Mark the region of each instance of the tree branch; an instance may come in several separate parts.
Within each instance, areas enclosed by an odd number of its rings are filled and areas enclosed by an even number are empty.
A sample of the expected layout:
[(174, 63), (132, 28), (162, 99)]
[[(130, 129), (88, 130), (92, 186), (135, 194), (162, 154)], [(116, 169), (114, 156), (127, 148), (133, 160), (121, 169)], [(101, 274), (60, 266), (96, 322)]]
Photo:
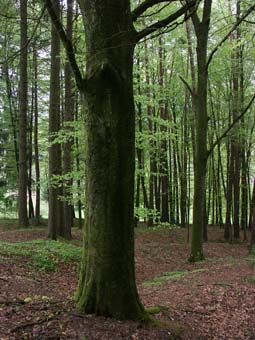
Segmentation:
[(146, 0), (143, 2), (134, 9), (131, 14), (134, 22), (148, 9), (152, 7), (157, 4), (163, 3), (164, 2), (168, 2), (170, 3), (177, 0), (168, 1), (166, 0)]
[(222, 45), (230, 36), (238, 27), (246, 18), (248, 15), (252, 13), (255, 9), (255, 5), (252, 5), (241, 18), (234, 24), (232, 28), (225, 36), (215, 47), (211, 52), (208, 58), (207, 64), (207, 68), (209, 68), (209, 66), (212, 60), (214, 55)]
[(203, 12), (202, 23), (207, 24), (208, 22), (208, 26), (209, 25), (211, 14), (212, 0), (205, 0)]
[(27, 48), (30, 45), (34, 38), (38, 28), (44, 15), (46, 8), (46, 4), (42, 9), (42, 10), (39, 17), (35, 19), (37, 22), (35, 27), (30, 37), (27, 41), (25, 45), (21, 47), (18, 51), (12, 54), (11, 56), (4, 60), (4, 62), (3, 63), (1, 60), (0, 65), (5, 65), (9, 63), (11, 61), (15, 60), (16, 57), (19, 56), (23, 49)]
[(239, 116), (234, 119), (234, 120), (220, 137), (214, 142), (209, 150), (208, 151), (207, 156), (208, 158), (213, 151), (216, 146), (219, 145), (223, 138), (224, 139), (226, 137), (229, 132), (237, 123), (237, 122), (241, 120), (242, 118), (250, 108), (253, 103), (253, 102), (255, 99), (255, 94), (254, 94), (251, 99), (247, 106), (244, 109)]
[[(197, 12), (193, 10), (191, 14), (192, 14), (191, 17), (192, 22), (195, 30), (197, 32), (199, 28), (200, 24), (201, 23), (199, 18)], [(180, 2), (183, 4), (183, 3), (190, 4), (192, 0), (185, 0)], [(197, 7), (199, 3), (202, 0), (198, 0), (196, 4), (196, 8)]]
[(190, 93), (193, 98), (194, 94), (193, 91), (191, 87), (187, 81), (188, 80), (184, 79), (180, 74), (179, 77), (180, 79), (186, 87)]
[(73, 46), (72, 41), (69, 40), (65, 31), (62, 24), (58, 18), (54, 10), (51, 0), (44, 0), (44, 2), (50, 17), (51, 17), (52, 23), (54, 25), (65, 48), (68, 60), (72, 69), (76, 82), (78, 89), (82, 89), (84, 84), (84, 80), (81, 73), (80, 69), (76, 60), (75, 54)]
[(165, 27), (173, 23), (180, 17), (184, 14), (185, 14), (185, 20), (193, 14), (191, 12), (188, 17), (187, 13), (189, 9), (190, 10), (192, 7), (196, 6), (197, 0), (191, 0), (190, 2), (183, 6), (178, 10), (164, 19), (161, 20), (145, 28), (139, 32), (137, 32), (136, 39), (137, 42), (148, 35), (149, 35), (157, 30)]

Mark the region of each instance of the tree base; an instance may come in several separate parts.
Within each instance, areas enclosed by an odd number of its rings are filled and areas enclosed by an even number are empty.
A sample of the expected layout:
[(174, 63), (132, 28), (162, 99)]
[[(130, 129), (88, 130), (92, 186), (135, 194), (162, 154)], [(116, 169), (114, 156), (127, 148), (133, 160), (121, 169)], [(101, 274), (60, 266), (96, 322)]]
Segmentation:
[(132, 308), (131, 310), (127, 310), (126, 306), (124, 306), (119, 310), (113, 309), (112, 310), (108, 304), (108, 306), (104, 306), (100, 304), (101, 303), (92, 305), (88, 300), (86, 301), (82, 301), (81, 299), (77, 301), (77, 308), (81, 314), (93, 314), (93, 315), (113, 318), (119, 320), (130, 320), (137, 321), (143, 323), (150, 323), (151, 320), (149, 315), (143, 308), (142, 310), (138, 304), (136, 308)]
[(195, 254), (190, 254), (190, 255), (189, 259), (188, 259), (190, 263), (193, 263), (205, 260), (205, 259), (204, 255), (202, 251), (199, 251)]
[(82, 272), (81, 278), (76, 296), (77, 307), (79, 311), (84, 314), (93, 314), (97, 316), (101, 316), (113, 318), (119, 320), (132, 320), (144, 323), (149, 322), (149, 315), (146, 311), (141, 303), (134, 287), (128, 291), (126, 290), (124, 294), (123, 293), (125, 289), (111, 289), (110, 286), (104, 286), (102, 282), (98, 282), (98, 284), (92, 280), (86, 284), (84, 284), (84, 272)]

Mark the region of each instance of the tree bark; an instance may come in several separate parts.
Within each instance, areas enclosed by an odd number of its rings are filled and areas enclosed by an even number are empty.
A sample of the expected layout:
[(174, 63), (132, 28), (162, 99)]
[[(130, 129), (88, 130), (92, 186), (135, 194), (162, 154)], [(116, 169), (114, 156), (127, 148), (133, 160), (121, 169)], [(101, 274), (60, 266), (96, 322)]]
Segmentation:
[[(65, 68), (65, 93), (64, 116), (64, 126), (68, 134), (71, 132), (71, 128), (68, 124), (74, 121), (74, 86), (72, 76), (72, 72), (71, 67), (68, 61), (66, 61)], [(65, 180), (63, 189), (64, 193), (65, 200), (63, 204), (64, 211), (64, 215), (63, 226), (61, 236), (67, 239), (71, 239), (72, 235), (71, 230), (73, 226), (73, 215), (72, 192), (72, 187), (73, 183), (72, 179), (68, 179), (70, 180)], [(63, 146), (63, 174), (66, 175), (70, 174), (72, 170), (72, 165), (73, 161), (72, 156), (72, 147), (74, 142), (72, 137), (68, 136), (68, 139)], [(68, 39), (72, 40), (73, 20), (73, 0), (67, 0), (67, 26), (66, 30)]]
[(134, 178), (135, 156), (135, 119), (132, 72), (134, 47), (137, 42), (157, 30), (170, 24), (186, 13), (188, 8), (195, 5), (194, 1), (152, 25), (137, 33), (133, 26), (129, 0), (79, 0), (85, 30), (87, 74), (85, 79), (76, 61), (73, 47), (64, 30), (54, 10), (51, 0), (45, 0), (48, 11), (63, 43), (85, 106), (86, 138), (86, 216), (85, 220), (83, 256), (77, 298), (79, 309), (84, 312), (124, 319), (148, 320), (148, 317), (139, 299), (135, 282), (134, 259)]
[[(160, 217), (161, 222), (169, 222), (169, 187), (168, 164), (168, 159), (167, 138), (166, 136), (167, 132), (167, 128), (161, 123), (160, 130), (161, 134), (160, 149), (160, 167), (159, 172), (160, 170), (161, 186), (161, 219)], [(159, 85), (162, 91), (164, 86), (164, 61), (165, 57), (164, 54), (164, 50), (162, 40), (162, 36), (159, 39)], [(166, 102), (162, 99), (159, 104), (160, 117), (163, 122), (167, 121), (168, 117), (167, 113)]]
[(28, 42), (27, 33), (27, 0), (21, 0), (20, 3), (20, 37), (21, 35), (20, 44), (21, 49), (20, 56), (20, 83), (19, 96), (20, 100), (19, 119), (19, 196), (18, 200), (19, 210), (19, 227), (26, 227), (28, 224), (27, 199), (27, 186), (28, 182), (27, 167), (27, 103), (28, 99), (27, 97), (28, 91), (27, 68), (27, 40)]
[[(51, 239), (56, 240), (61, 228), (61, 203), (59, 199), (60, 189), (58, 183), (54, 183), (58, 181), (58, 177), (61, 173), (61, 145), (58, 143), (53, 143), (60, 128), (60, 40), (56, 29), (52, 24), (51, 37), (51, 64), (50, 87), (50, 96), (49, 119), (49, 140), (50, 144), (49, 149), (49, 201), (48, 224), (48, 237)], [(59, 0), (54, 1), (54, 10), (58, 17), (60, 17), (60, 7)]]
[(196, 91), (193, 95), (196, 112), (195, 115), (195, 144), (194, 167), (194, 187), (193, 210), (193, 222), (192, 237), (190, 261), (198, 261), (204, 259), (203, 250), (203, 234), (205, 219), (206, 182), (207, 160), (208, 155), (207, 148), (207, 130), (208, 126), (207, 103), (207, 84), (208, 80), (207, 57), (207, 48), (212, 0), (204, 0), (203, 17), (201, 22), (196, 13), (192, 16), (193, 24), (195, 29), (197, 41), (197, 86)]
[(35, 220), (36, 224), (40, 225), (40, 202), (41, 204), (40, 195), (40, 164), (39, 155), (38, 134), (38, 81), (38, 72), (37, 51), (36, 47), (35, 45), (33, 52), (34, 74), (34, 152), (35, 172), (36, 192), (35, 213)]
[(138, 296), (135, 280), (134, 263), (134, 205), (135, 129), (135, 119), (133, 95), (132, 72), (134, 41), (134, 30), (131, 20), (129, 1), (80, 0), (81, 8), (86, 27), (88, 86), (82, 94), (86, 110), (86, 197), (85, 238), (83, 258), (77, 295), (78, 307), (82, 312), (113, 317), (120, 319), (144, 319), (146, 314)]

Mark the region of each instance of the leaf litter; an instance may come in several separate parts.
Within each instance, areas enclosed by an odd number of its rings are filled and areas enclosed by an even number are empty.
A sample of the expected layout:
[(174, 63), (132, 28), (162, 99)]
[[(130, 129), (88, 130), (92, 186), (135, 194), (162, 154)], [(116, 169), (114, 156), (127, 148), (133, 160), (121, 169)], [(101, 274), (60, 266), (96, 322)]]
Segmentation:
[[(179, 339), (204, 340), (208, 339), (225, 340), (255, 340), (255, 334), (255, 274), (253, 262), (249, 255), (247, 243), (231, 244), (222, 242), (222, 231), (217, 228), (211, 227), (209, 233), (210, 242), (205, 245), (206, 261), (193, 264), (188, 263), (189, 247), (185, 242), (186, 230), (162, 228), (152, 232), (138, 232), (136, 238), (136, 272), (138, 289), (142, 302), (158, 323), (157, 327), (145, 326), (133, 321), (119, 321), (107, 318), (79, 314), (75, 308), (74, 297), (78, 275), (78, 263), (59, 261), (57, 270), (48, 272), (29, 265), (29, 257), (15, 257), (0, 253), (0, 340), (25, 339), (77, 339), (86, 340), (152, 339), (161, 340)], [(0, 230), (0, 241), (15, 242), (26, 242), (44, 238), (45, 233), (41, 230)], [(82, 237), (79, 231), (75, 231), (73, 244), (80, 245)], [(145, 284), (153, 282), (158, 284)]]

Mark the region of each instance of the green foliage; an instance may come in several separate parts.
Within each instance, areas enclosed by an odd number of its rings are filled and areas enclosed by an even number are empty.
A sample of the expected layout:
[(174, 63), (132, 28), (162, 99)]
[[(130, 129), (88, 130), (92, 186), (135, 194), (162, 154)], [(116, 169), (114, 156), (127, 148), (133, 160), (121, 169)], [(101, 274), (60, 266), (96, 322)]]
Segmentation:
[(161, 285), (168, 282), (169, 281), (177, 280), (187, 275), (196, 273), (203, 272), (207, 271), (207, 269), (196, 269), (192, 271), (181, 271), (167, 272), (162, 275), (144, 283), (144, 286), (150, 287), (151, 286), (156, 286)]
[(248, 278), (248, 282), (251, 284), (255, 285), (255, 276), (251, 276), (253, 277)]
[(149, 217), (152, 218), (154, 223), (159, 219), (160, 215), (160, 214), (157, 210), (153, 209), (148, 209), (144, 207), (140, 206), (135, 208), (135, 217), (139, 220), (147, 220)]
[(162, 305), (158, 305), (154, 306), (146, 308), (146, 312), (151, 315), (154, 315), (159, 313), (163, 311), (168, 311), (169, 309), (169, 307)]
[(14, 243), (0, 242), (0, 251), (1, 255), (7, 256), (24, 257), (28, 258), (30, 264), (35, 267), (41, 270), (49, 271), (53, 271), (57, 270), (58, 264), (62, 262), (71, 262), (78, 263), (81, 258), (81, 248), (78, 247), (71, 244), (58, 241), (42, 240), (35, 240), (37, 241)]
[(160, 233), (166, 231), (166, 232), (172, 230), (172, 229), (176, 229), (181, 228), (178, 226), (170, 223), (166, 223), (160, 223), (152, 227), (140, 227), (136, 229), (136, 231), (138, 234), (149, 233), (153, 232), (156, 233)]

